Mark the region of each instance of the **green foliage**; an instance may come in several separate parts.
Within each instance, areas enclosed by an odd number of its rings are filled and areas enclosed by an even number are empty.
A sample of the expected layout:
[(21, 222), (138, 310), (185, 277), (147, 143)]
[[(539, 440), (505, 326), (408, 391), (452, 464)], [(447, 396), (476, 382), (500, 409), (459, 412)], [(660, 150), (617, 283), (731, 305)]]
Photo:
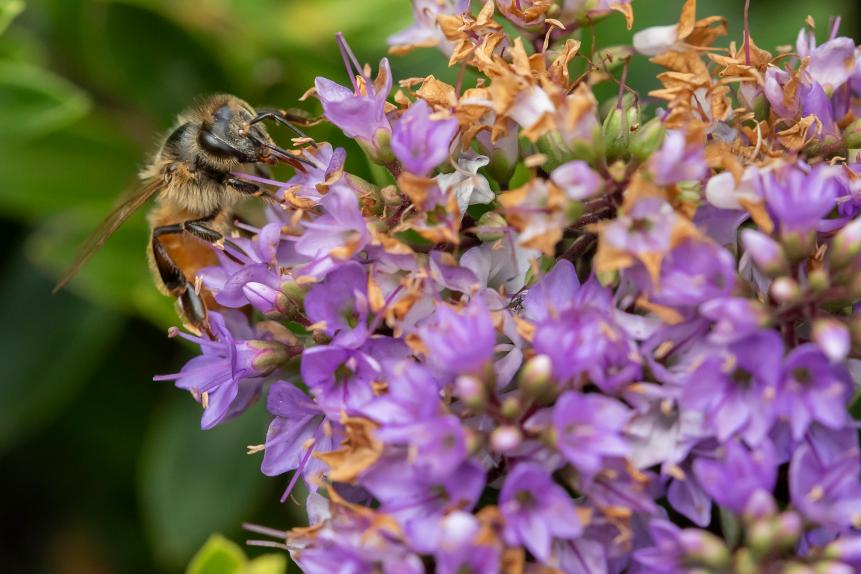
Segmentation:
[(253, 560), (249, 561), (238, 545), (217, 534), (210, 537), (205, 544), (194, 557), (186, 570), (186, 574), (285, 574), (287, 562), (283, 555), (270, 554), (261, 556)]
[(15, 17), (24, 9), (24, 4), (23, 0), (2, 0), (0, 3), (0, 34), (4, 31)]
[(158, 560), (166, 566), (174, 567), (185, 562), (189, 556), (213, 530), (235, 531), (237, 526), (249, 518), (261, 499), (266, 479), (259, 471), (260, 456), (252, 458), (245, 454), (246, 446), (262, 442), (266, 427), (262, 405), (231, 422), (205, 432), (199, 429), (200, 411), (189, 398), (176, 396), (155, 418), (145, 440), (145, 447), (142, 454), (139, 492), (145, 509), (144, 517), (149, 535), (154, 544)]

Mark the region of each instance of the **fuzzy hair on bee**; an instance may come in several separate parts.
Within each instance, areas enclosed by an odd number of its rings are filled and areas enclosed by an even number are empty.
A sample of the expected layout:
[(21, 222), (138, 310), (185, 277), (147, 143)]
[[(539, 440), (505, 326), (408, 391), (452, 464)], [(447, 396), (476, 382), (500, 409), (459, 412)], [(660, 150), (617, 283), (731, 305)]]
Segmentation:
[(301, 170), (306, 160), (275, 145), (261, 121), (271, 119), (289, 127), (302, 137), (306, 137), (294, 124), (305, 119), (284, 110), (256, 110), (240, 98), (226, 93), (208, 97), (180, 114), (175, 124), (139, 175), (144, 185), (140, 191), (127, 199), (106, 218), (80, 250), (74, 262), (56, 285), (55, 292), (63, 287), (124, 221), (151, 198), (155, 196), (155, 204), (148, 217), (151, 231), (147, 252), (156, 285), (164, 294), (176, 297), (180, 316), (188, 328), (198, 332), (208, 332), (207, 310), (216, 304), (197, 279), (198, 270), (218, 262), (212, 246), (222, 247), (231, 229), (232, 209), (243, 198), (264, 195), (264, 191), (256, 184), (237, 177), (234, 173), (265, 164), (286, 163)]

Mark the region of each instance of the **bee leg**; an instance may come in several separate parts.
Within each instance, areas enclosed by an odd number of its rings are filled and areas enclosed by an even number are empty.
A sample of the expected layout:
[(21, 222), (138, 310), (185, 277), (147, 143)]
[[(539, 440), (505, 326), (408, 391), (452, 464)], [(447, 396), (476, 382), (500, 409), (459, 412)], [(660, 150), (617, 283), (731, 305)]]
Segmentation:
[(294, 124), (299, 123), (304, 123), (309, 126), (312, 122), (295, 114), (293, 114), (286, 110), (267, 110), (258, 111), (257, 116), (250, 121), (250, 125), (267, 119), (271, 119), (287, 127), (300, 137), (308, 139), (313, 147), (317, 147), (317, 143)]
[(194, 328), (207, 333), (211, 336), (207, 320), (207, 313), (203, 300), (197, 292), (188, 282), (186, 278), (167, 251), (159, 238), (161, 235), (182, 232), (182, 225), (170, 225), (157, 228), (153, 231), (151, 242), (154, 261), (162, 282), (169, 293), (176, 297), (183, 319)]
[(260, 190), (260, 186), (251, 182), (246, 181), (233, 177), (225, 179), (225, 184), (238, 191), (241, 193), (249, 195), (259, 195)]

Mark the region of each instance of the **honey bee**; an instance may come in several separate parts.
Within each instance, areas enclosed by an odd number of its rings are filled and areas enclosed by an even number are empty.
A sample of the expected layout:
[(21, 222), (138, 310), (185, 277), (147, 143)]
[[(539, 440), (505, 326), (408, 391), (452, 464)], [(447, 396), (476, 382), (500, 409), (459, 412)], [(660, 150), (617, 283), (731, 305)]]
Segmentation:
[(283, 162), (301, 170), (308, 161), (277, 146), (260, 122), (270, 119), (289, 127), (301, 137), (306, 137), (293, 123), (303, 123), (301, 116), (282, 110), (256, 110), (236, 96), (222, 94), (209, 97), (179, 115), (176, 123), (140, 175), (144, 186), (111, 212), (81, 248), (72, 264), (55, 286), (55, 293), (68, 283), (82, 266), (129, 217), (152, 197), (157, 197), (148, 218), (152, 234), (147, 249), (149, 263), (157, 286), (164, 294), (176, 297), (179, 315), (192, 330), (208, 332), (206, 315), (215, 302), (196, 279), (199, 269), (218, 263), (212, 246), (222, 247), (231, 228), (232, 209), (242, 198), (266, 194), (257, 184), (237, 178), (232, 172), (248, 167)]

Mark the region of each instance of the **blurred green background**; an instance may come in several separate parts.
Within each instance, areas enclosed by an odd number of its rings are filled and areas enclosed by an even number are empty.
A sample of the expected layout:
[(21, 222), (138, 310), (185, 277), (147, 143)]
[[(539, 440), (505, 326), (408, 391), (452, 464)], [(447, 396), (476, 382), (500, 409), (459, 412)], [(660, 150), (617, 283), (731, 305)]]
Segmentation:
[[(124, 226), (67, 290), (52, 298), (51, 284), (86, 235), (109, 210), (119, 193), (135, 185), (135, 173), (177, 113), (201, 94), (227, 90), (257, 105), (297, 106), (318, 113), (317, 103), (296, 101), (319, 74), (347, 83), (333, 36), (343, 30), (361, 60), (375, 63), (386, 51), (385, 37), (410, 23), (408, 0), (0, 0), (0, 27), (23, 8), (0, 37), (0, 261), (0, 513), (0, 572), (9, 573), (95, 574), (181, 571), (210, 532), (220, 531), (236, 541), (245, 538), (237, 525), (246, 520), (284, 528), (301, 519), (302, 512), (294, 503), (276, 503), (286, 480), (261, 477), (258, 456), (245, 455), (245, 445), (262, 442), (267, 421), (261, 408), (214, 431), (200, 432), (198, 405), (166, 383), (152, 383), (151, 375), (178, 371), (193, 350), (165, 337), (166, 327), (175, 323), (171, 302), (153, 289), (145, 261), (146, 226), (141, 213)], [(753, 0), (751, 21), (754, 38), (763, 47), (792, 43), (808, 12), (826, 29), (828, 15), (842, 15), (844, 33), (859, 37), (858, 0)], [(452, 80), (439, 53), (427, 49), (392, 61), (395, 78), (433, 74)], [(675, 22), (682, 0), (635, 0), (636, 28)], [(698, 16), (722, 13), (730, 18), (731, 38), (740, 38), (743, 0), (700, 0)], [(605, 46), (624, 42), (630, 38), (617, 14), (599, 27), (598, 39)], [(640, 60), (632, 68), (632, 85), (651, 88), (654, 70)], [(367, 164), (354, 152), (348, 166), (366, 177)], [(329, 127), (313, 128), (316, 138), (342, 141)], [(276, 138), (286, 142), (289, 135), (272, 128)]]

